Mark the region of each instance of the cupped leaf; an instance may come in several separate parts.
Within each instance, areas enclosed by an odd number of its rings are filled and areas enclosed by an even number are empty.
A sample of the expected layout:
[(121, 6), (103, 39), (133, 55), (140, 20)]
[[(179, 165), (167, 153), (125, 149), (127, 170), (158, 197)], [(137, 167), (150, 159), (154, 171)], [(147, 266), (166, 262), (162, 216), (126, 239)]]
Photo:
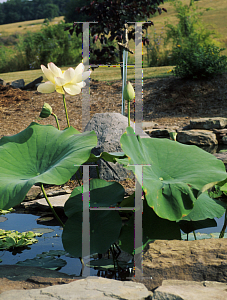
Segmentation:
[(27, 193), (34, 184), (38, 183), (60, 185), (68, 181), (83, 163), (86, 162), (90, 155), (91, 149), (97, 145), (97, 137), (94, 131), (90, 132), (85, 132), (80, 134), (77, 130), (71, 127), (61, 131), (50, 125), (41, 125), (33, 122), (23, 131), (13, 136), (3, 137), (0, 141), (0, 209), (7, 209), (16, 205), (23, 201)]
[[(114, 211), (108, 211), (108, 207), (114, 206), (123, 200), (124, 196), (124, 189), (118, 182), (106, 182), (105, 180), (97, 179), (90, 180), (90, 207), (106, 207), (107, 210), (99, 211), (90, 211), (90, 253), (105, 253), (109, 248), (118, 238), (121, 230), (122, 222), (118, 212)], [(63, 246), (67, 252), (76, 257), (82, 257), (82, 214), (83, 210), (82, 193), (82, 187), (76, 187), (73, 191), (70, 197), (65, 204), (64, 211), (68, 218), (64, 227), (62, 237)]]
[(186, 216), (182, 218), (182, 220), (187, 221), (199, 221), (207, 219), (207, 218), (212, 219), (216, 217), (221, 218), (225, 212), (226, 208), (226, 203), (217, 199), (213, 199), (209, 197), (207, 193), (202, 193), (199, 197), (195, 203), (193, 208), (191, 212)]
[[(120, 141), (122, 150), (128, 157), (130, 166), (126, 166), (127, 169), (134, 171), (138, 180), (144, 191), (149, 206), (153, 208), (155, 212), (159, 217), (173, 221), (178, 220), (189, 214), (193, 207), (199, 191), (205, 185), (211, 182), (224, 180), (227, 176), (223, 162), (219, 160), (214, 156), (195, 146), (184, 145), (167, 139), (141, 138), (135, 135), (132, 127), (127, 127), (126, 132), (121, 137)], [(143, 167), (143, 173), (135, 169), (135, 165), (148, 165)], [(115, 159), (120, 163), (123, 161)]]
[(202, 193), (199, 197), (195, 203), (193, 208), (191, 212), (186, 216), (181, 219), (178, 223), (181, 229), (182, 230), (186, 233), (188, 233), (199, 229), (211, 227), (216, 227), (217, 225), (216, 221), (213, 218), (217, 217), (218, 218), (222, 217), (225, 212), (226, 207), (226, 203), (222, 201), (215, 199), (210, 198), (207, 193)]
[[(115, 205), (120, 202), (124, 199), (124, 189), (122, 185), (117, 182), (108, 182), (104, 180), (100, 179), (92, 179), (90, 182), (90, 207), (110, 207)], [(64, 207), (64, 211), (67, 217), (71, 217), (75, 213), (83, 211), (83, 203), (82, 199), (83, 187), (79, 186), (74, 189), (69, 198), (66, 202)]]
[[(153, 240), (160, 239), (165, 239), (169, 240), (174, 239), (181, 239), (180, 228), (176, 221), (170, 221), (166, 219), (163, 219), (157, 216), (151, 207), (149, 207), (145, 199), (143, 202), (143, 214), (142, 218), (143, 238), (143, 249), (147, 243)], [(121, 233), (119, 239), (119, 244), (120, 248), (130, 254), (134, 254), (134, 214), (129, 220), (122, 228)]]

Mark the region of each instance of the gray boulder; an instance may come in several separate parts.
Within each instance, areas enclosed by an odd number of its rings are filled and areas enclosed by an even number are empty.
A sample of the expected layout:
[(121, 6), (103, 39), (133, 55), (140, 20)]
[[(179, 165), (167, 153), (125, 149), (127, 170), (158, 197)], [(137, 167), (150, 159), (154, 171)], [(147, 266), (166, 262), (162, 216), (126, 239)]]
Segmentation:
[(206, 129), (208, 130), (216, 128), (215, 129), (225, 128), (227, 125), (227, 118), (219, 117), (214, 117), (212, 118), (203, 118), (192, 120), (190, 122), (190, 127), (194, 129)]
[(25, 84), (24, 79), (21, 79), (13, 81), (9, 84), (13, 87), (16, 88), (21, 88), (19, 89), (23, 88)]
[(6, 82), (2, 79), (0, 77), (0, 85), (5, 86), (6, 86)]
[[(90, 131), (94, 130), (96, 132), (98, 140), (97, 147), (93, 148), (91, 152), (96, 155), (99, 155), (103, 152), (123, 152), (120, 145), (120, 140), (121, 136), (125, 131), (128, 126), (128, 118), (119, 113), (99, 113), (94, 115), (92, 119), (87, 124), (84, 131)], [(126, 170), (123, 166), (118, 163), (115, 164), (110, 162), (106, 162), (102, 160), (98, 160), (98, 165), (100, 177), (102, 179), (109, 180), (113, 180), (120, 181), (129, 178), (133, 179), (134, 175), (132, 171)], [(90, 167), (90, 178), (97, 178), (97, 173), (95, 167)], [(149, 135), (141, 131), (140, 137), (144, 137), (149, 138)], [(134, 124), (131, 121), (131, 127), (133, 128)]]
[(178, 131), (177, 137), (177, 141), (184, 144), (187, 144), (199, 146), (207, 146), (219, 144), (214, 133), (208, 130), (181, 130), (183, 131)]
[(39, 77), (26, 85), (21, 88), (22, 90), (26, 90), (35, 89), (37, 88), (37, 84), (38, 85), (42, 82), (43, 78), (43, 76), (41, 76)]

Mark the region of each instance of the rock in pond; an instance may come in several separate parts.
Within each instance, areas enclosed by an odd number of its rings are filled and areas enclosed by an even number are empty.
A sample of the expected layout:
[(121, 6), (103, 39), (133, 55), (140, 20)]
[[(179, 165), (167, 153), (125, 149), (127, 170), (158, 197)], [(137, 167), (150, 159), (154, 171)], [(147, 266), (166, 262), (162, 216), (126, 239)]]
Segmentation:
[(208, 130), (181, 130), (183, 131), (178, 131), (177, 137), (177, 141), (184, 144), (187, 144), (199, 146), (206, 146), (219, 144), (214, 133)]
[(150, 291), (162, 285), (163, 280), (168, 280), (172, 279), (176, 280), (197, 281), (215, 281), (225, 283), (227, 283), (227, 238), (217, 239), (212, 238), (210, 239), (190, 241), (178, 240), (157, 240), (149, 244), (143, 255), (143, 276), (146, 277), (142, 280), (134, 279), (132, 280), (142, 282)]
[(190, 127), (193, 129), (202, 129), (211, 130), (215, 128), (218, 129), (225, 128), (227, 125), (227, 118), (219, 117), (215, 117), (211, 118), (203, 118), (195, 119), (190, 121)]
[[(125, 131), (128, 126), (128, 118), (119, 113), (96, 113), (86, 126), (84, 131), (90, 131), (94, 130), (96, 132), (98, 140), (97, 147), (93, 148), (91, 152), (96, 155), (99, 155), (103, 152), (123, 152), (120, 145), (120, 140), (121, 136)], [(134, 175), (132, 171), (126, 170), (123, 166), (118, 163), (105, 162), (102, 160), (98, 161), (99, 174), (101, 179), (121, 181), (127, 178), (131, 178), (134, 179)], [(90, 167), (90, 178), (97, 178), (97, 173), (95, 167)], [(151, 138), (144, 131), (142, 131), (140, 137), (144, 137)], [(134, 125), (131, 121), (131, 126), (133, 129)], [(79, 172), (76, 173), (79, 175)]]

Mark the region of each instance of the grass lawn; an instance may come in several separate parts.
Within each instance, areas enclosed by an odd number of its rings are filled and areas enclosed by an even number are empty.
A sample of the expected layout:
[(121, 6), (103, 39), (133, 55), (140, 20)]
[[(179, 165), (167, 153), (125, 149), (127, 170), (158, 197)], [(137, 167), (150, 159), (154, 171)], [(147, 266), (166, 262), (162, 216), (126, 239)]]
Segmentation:
[[(4, 73), (0, 74), (0, 78), (1, 78), (7, 82), (9, 82), (20, 79), (24, 79), (25, 83), (26, 84), (39, 77), (42, 76), (44, 77), (44, 81), (48, 80), (45, 78), (41, 68), (37, 70), (20, 71), (16, 72)], [(91, 72), (91, 79), (103, 81), (121, 80), (121, 74), (120, 67), (100, 67)], [(166, 66), (165, 66), (163, 67), (154, 67), (144, 68), (143, 71), (143, 79), (145, 79), (155, 77), (162, 77), (171, 76), (167, 72), (174, 67)], [(134, 68), (130, 67), (132, 68), (128, 68), (127, 79), (131, 81), (135, 79)], [(68, 68), (66, 67), (61, 70), (65, 70)], [(77, 66), (73, 66), (71, 67), (75, 67)]]

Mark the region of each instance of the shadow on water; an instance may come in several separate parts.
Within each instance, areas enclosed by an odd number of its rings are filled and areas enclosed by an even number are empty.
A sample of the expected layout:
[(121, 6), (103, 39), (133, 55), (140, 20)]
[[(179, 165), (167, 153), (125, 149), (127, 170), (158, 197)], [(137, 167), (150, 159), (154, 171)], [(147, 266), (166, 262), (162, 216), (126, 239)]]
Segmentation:
[[(28, 259), (33, 259), (39, 257), (44, 253), (52, 253), (51, 257), (60, 261), (64, 260), (66, 265), (55, 269), (66, 274), (76, 277), (81, 276), (82, 265), (79, 258), (74, 258), (64, 251), (61, 238), (62, 233), (62, 229), (53, 218), (49, 216), (45, 217), (38, 215), (34, 215), (30, 213), (23, 213), (20, 211), (15, 211), (2, 216), (2, 221), (0, 224), (0, 228), (4, 230), (12, 230), (20, 232), (31, 231), (43, 233), (43, 235), (35, 238), (39, 241), (38, 242), (29, 246), (5, 250), (0, 250), (0, 259), (2, 262), (0, 265), (14, 265), (19, 262), (22, 262)], [(129, 270), (120, 270), (116, 272), (109, 270), (100, 270), (87, 267), (86, 264), (90, 261), (94, 260), (93, 256), (83, 258), (85, 265), (83, 272), (83, 276), (98, 276), (106, 278), (113, 278), (119, 280), (126, 280), (130, 275)]]

